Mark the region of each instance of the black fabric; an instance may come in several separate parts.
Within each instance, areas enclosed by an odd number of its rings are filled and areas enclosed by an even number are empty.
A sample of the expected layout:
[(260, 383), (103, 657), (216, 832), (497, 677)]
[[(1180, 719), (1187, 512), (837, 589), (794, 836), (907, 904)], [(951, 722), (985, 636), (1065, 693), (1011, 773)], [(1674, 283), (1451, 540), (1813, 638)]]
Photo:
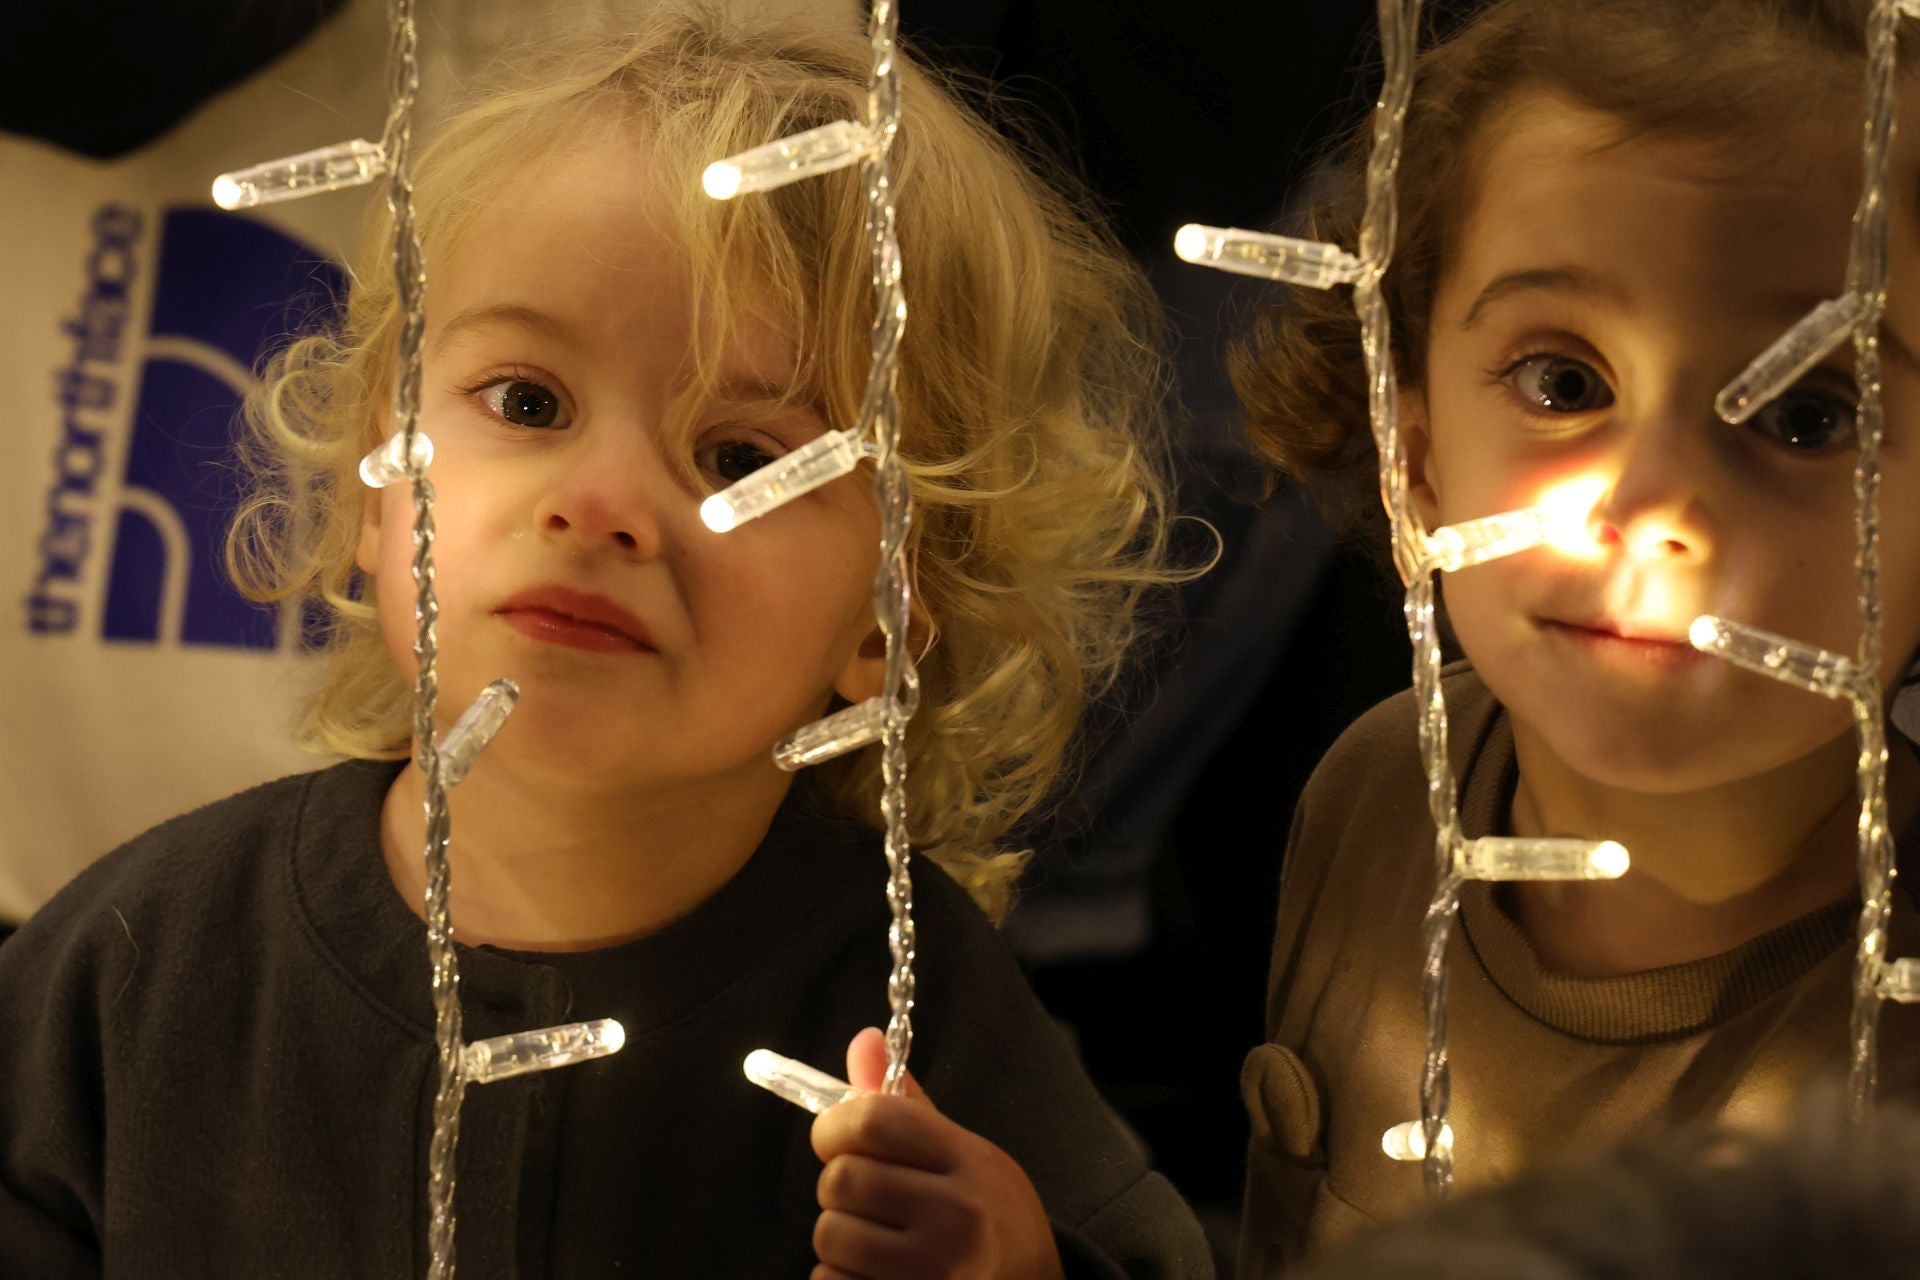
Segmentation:
[[(388, 881), (378, 847), (378, 807), (397, 766), (353, 763), (263, 786), (158, 828), (92, 866), (0, 950), (0, 1277), (338, 1275), (364, 1280), (418, 1276), (424, 1266), (426, 1152), (434, 1074), (424, 928)], [(617, 1057), (468, 1089), (459, 1144), (459, 1266), (470, 1277), (806, 1276), (819, 1166), (808, 1145), (808, 1116), (745, 1082), (739, 1063), (753, 1047), (771, 1047), (839, 1074), (847, 1040), (885, 1017), (884, 861), (870, 832), (811, 812), (796, 793), (742, 873), (693, 913), (645, 940), (600, 952), (544, 956), (462, 948), (462, 992), (468, 1040), (585, 1017), (618, 1016), (629, 1036)], [(1056, 1223), (1071, 1276), (1209, 1276), (1199, 1227), (1163, 1178), (1148, 1171), (983, 916), (949, 878), (922, 860), (914, 873), (920, 960), (914, 1069), (943, 1111), (1007, 1149), (1027, 1169)]]
[(236, 84), (297, 45), (343, 5), (345, 0), (269, 0), (247, 4), (229, 0), (168, 0), (163, 4), (113, 0), (12, 0), (0, 13), (0, 47), (7, 49), (10, 74), (0, 80), (0, 130), (40, 139), (86, 156), (107, 160), (135, 150), (161, 136), (213, 95)]

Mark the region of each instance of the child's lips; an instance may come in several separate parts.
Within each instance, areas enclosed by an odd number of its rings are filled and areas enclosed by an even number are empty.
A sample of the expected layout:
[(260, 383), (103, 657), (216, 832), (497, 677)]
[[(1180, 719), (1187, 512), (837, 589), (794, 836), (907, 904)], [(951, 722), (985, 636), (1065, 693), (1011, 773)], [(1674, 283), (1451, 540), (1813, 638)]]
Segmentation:
[(643, 621), (609, 598), (555, 584), (550, 584), (517, 594), (493, 610), (494, 615), (514, 629), (534, 639), (596, 652), (623, 653), (658, 651)]
[(1708, 657), (1692, 646), (1686, 638), (1641, 631), (1604, 619), (1577, 622), (1545, 618), (1539, 620), (1543, 631), (1577, 648), (1580, 652), (1610, 665), (1661, 671), (1677, 671), (1691, 668)]
[(649, 647), (614, 629), (544, 609), (497, 610), (496, 615), (510, 627), (534, 639), (595, 652), (614, 653), (653, 652)]

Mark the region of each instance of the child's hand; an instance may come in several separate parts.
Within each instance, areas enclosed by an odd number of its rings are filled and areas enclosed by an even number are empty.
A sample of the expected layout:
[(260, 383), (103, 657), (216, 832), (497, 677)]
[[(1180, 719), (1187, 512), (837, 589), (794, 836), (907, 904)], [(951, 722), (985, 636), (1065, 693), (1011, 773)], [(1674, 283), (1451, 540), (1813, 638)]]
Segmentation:
[[(812, 1273), (813, 1280), (1059, 1280), (1062, 1271), (1047, 1214), (1023, 1169), (1000, 1148), (941, 1115), (910, 1076), (901, 1097), (870, 1093), (836, 1105), (814, 1120), (811, 1143), (825, 1165), (818, 1183), (819, 1216), (812, 1240), (821, 1264)], [(856, 1089), (879, 1090), (886, 1065), (884, 1037), (870, 1027), (855, 1037), (848, 1050), (848, 1080)]]

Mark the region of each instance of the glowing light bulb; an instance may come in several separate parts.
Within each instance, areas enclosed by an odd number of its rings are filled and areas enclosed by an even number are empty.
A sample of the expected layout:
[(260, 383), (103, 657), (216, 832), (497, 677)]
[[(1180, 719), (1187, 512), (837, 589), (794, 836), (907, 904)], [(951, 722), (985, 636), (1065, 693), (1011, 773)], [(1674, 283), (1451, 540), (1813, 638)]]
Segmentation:
[(1362, 270), (1359, 259), (1333, 244), (1239, 229), (1187, 224), (1177, 231), (1174, 242), (1175, 253), (1185, 261), (1230, 272), (1314, 288), (1325, 288), (1358, 280)]
[(865, 455), (861, 440), (850, 431), (831, 431), (748, 475), (726, 489), (707, 498), (699, 510), (703, 521), (710, 530), (723, 534), (852, 471)]
[(1551, 486), (1541, 494), (1538, 505), (1544, 516), (1546, 543), (1557, 553), (1579, 559), (1595, 559), (1605, 552), (1592, 530), (1593, 511), (1607, 486), (1606, 480), (1598, 476), (1583, 476)]
[[(397, 433), (364, 456), (359, 465), (359, 476), (368, 487), (379, 489), (410, 480), (412, 473), (404, 460), (405, 433)], [(423, 472), (433, 462), (434, 448), (431, 440), (423, 431), (415, 430), (412, 454), (413, 469)]]
[(1631, 865), (1627, 850), (1615, 840), (1596, 841), (1566, 838), (1488, 837), (1461, 842), (1456, 851), (1455, 868), (1464, 879), (1488, 881), (1562, 881), (1615, 879), (1623, 875)]
[(797, 1061), (765, 1049), (758, 1049), (748, 1054), (743, 1063), (743, 1070), (748, 1080), (791, 1103), (817, 1115), (858, 1093), (844, 1081)]
[(1862, 696), (1865, 676), (1851, 659), (1789, 638), (1712, 615), (1699, 615), (1688, 627), (1688, 638), (1693, 647), (1722, 658), (1738, 666), (1825, 697), (1849, 699)]
[(851, 166), (874, 153), (876, 138), (866, 126), (852, 121), (836, 121), (795, 135), (770, 142), (711, 164), (702, 173), (702, 188), (711, 199), (726, 200), (744, 194), (778, 188), (801, 179)]
[(702, 173), (702, 189), (709, 198), (717, 200), (729, 200), (738, 194), (744, 181), (740, 167), (731, 161), (724, 160), (710, 163)]
[(503, 678), (489, 684), (449, 730), (439, 745), (438, 755), (440, 775), (444, 786), (452, 787), (463, 779), (510, 715), (517, 702), (519, 688), (512, 680)]
[(1724, 422), (1742, 424), (1761, 407), (1779, 396), (1847, 339), (1865, 308), (1865, 300), (1852, 293), (1820, 303), (1772, 344), (1716, 396), (1715, 409)]
[(1536, 507), (1497, 514), (1442, 527), (1426, 536), (1426, 562), (1433, 570), (1452, 572), (1531, 549), (1546, 541), (1547, 529), (1546, 512)]
[(386, 157), (380, 145), (360, 138), (219, 175), (212, 184), (211, 197), (218, 207), (229, 210), (252, 207), (365, 184), (383, 176), (387, 170)]
[(469, 1083), (482, 1084), (613, 1055), (625, 1046), (625, 1029), (617, 1020), (605, 1018), (494, 1037), (465, 1045), (462, 1051), (462, 1074)]
[(809, 723), (776, 745), (773, 754), (776, 764), (782, 769), (791, 772), (845, 755), (881, 740), (885, 729), (888, 699), (876, 696)]
[[(1385, 1131), (1382, 1138), (1382, 1149), (1389, 1158), (1403, 1162), (1417, 1162), (1424, 1159), (1426, 1150), (1424, 1126), (1421, 1120), (1400, 1123)], [(1450, 1151), (1453, 1144), (1453, 1132), (1450, 1124), (1442, 1123), (1438, 1145)]]

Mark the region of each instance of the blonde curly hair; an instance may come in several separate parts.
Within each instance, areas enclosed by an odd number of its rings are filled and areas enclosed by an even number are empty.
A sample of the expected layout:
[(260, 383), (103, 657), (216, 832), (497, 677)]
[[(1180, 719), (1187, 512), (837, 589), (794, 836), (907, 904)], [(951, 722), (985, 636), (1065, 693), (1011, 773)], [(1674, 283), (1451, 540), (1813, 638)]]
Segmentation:
[[(1166, 387), (1157, 308), (1146, 282), (1097, 223), (1037, 176), (1022, 153), (956, 101), (950, 86), (903, 57), (903, 123), (892, 152), (910, 319), (901, 348), (902, 452), (912, 477), (916, 517), (909, 544), (923, 626), (922, 709), (908, 729), (909, 801), (914, 841), (998, 919), (1026, 856), (997, 848), (1016, 823), (1039, 809), (1063, 773), (1084, 707), (1119, 679), (1151, 589), (1197, 575), (1173, 564), (1161, 401)], [(536, 54), (515, 52), (516, 76), (447, 121), (417, 163), (416, 211), (428, 258), (459, 237), (496, 165), (589, 130), (641, 128), (664, 204), (688, 250), (702, 333), (695, 368), (710, 376), (719, 334), (749, 308), (800, 336), (830, 421), (853, 422), (867, 375), (872, 300), (860, 178), (850, 170), (724, 204), (701, 195), (699, 177), (707, 162), (774, 138), (865, 112), (868, 46), (857, 33), (744, 26), (710, 14), (655, 16), (639, 32), (595, 35)], [(302, 337), (273, 359), (248, 405), (242, 455), (253, 482), (229, 535), (227, 562), (240, 588), (259, 602), (319, 601), (329, 622), (324, 677), (304, 709), (298, 736), (310, 749), (362, 758), (403, 758), (410, 747), (410, 690), (386, 654), (370, 596), (356, 585), (354, 554), (368, 493), (356, 478), (356, 461), (381, 440), (398, 319), (381, 207), (360, 249), (345, 313), (332, 330)], [(877, 826), (880, 783), (877, 755), (867, 751), (810, 771), (834, 809)]]

